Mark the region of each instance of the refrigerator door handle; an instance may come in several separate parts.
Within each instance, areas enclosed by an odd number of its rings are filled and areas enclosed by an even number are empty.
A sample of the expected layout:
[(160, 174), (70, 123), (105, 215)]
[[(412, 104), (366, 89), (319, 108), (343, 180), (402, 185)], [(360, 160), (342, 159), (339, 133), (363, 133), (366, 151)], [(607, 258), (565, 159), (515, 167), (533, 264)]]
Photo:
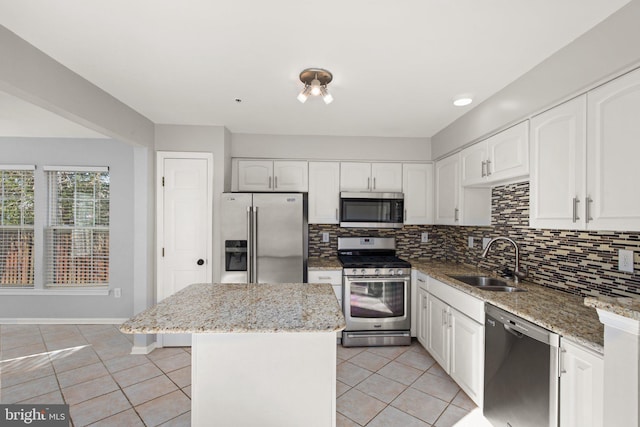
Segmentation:
[(252, 273), (253, 275), (252, 266), (253, 252), (251, 235), (252, 237), (252, 207), (247, 205), (247, 283), (252, 283)]
[(253, 218), (252, 241), (252, 256), (251, 260), (252, 264), (252, 272), (253, 276), (252, 283), (258, 283), (258, 238), (257, 240), (258, 232), (258, 207), (254, 205), (253, 210)]

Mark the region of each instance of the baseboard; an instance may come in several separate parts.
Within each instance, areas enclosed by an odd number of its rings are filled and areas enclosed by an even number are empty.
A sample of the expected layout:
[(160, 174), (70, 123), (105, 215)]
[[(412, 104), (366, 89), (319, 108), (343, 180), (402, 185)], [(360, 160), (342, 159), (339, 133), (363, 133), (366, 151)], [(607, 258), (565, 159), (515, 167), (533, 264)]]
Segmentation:
[(156, 347), (157, 349), (157, 344), (158, 343), (154, 342), (146, 346), (133, 346), (130, 354), (135, 355), (145, 355), (151, 353)]
[(119, 325), (127, 321), (129, 318), (0, 318), (0, 324), (77, 324), (81, 325), (92, 324), (108, 324)]

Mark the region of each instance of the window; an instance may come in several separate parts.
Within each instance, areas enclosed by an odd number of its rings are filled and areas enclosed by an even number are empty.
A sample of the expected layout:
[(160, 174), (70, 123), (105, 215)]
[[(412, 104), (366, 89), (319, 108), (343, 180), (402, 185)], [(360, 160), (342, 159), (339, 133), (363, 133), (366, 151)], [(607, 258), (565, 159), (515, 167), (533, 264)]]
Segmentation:
[(107, 286), (109, 281), (109, 188), (110, 182), (108, 168), (46, 167), (49, 192), (47, 225), (45, 229), (45, 284), (49, 287), (86, 287)]
[(34, 166), (0, 166), (0, 287), (32, 288), (34, 284), (34, 258), (33, 254), (34, 220)]

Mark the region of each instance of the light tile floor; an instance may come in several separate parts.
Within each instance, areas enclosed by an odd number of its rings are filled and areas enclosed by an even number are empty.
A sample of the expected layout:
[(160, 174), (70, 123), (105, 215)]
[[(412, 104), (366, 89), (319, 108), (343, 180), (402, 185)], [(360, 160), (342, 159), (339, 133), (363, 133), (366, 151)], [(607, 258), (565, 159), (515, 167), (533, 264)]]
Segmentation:
[[(120, 333), (114, 325), (0, 325), (0, 403), (69, 403), (72, 426), (190, 426), (190, 348), (158, 348), (148, 355), (131, 355), (131, 336)], [(418, 342), (406, 347), (337, 348), (337, 427), (365, 426), (369, 427), (456, 426), (489, 426), (473, 403), (433, 360)]]

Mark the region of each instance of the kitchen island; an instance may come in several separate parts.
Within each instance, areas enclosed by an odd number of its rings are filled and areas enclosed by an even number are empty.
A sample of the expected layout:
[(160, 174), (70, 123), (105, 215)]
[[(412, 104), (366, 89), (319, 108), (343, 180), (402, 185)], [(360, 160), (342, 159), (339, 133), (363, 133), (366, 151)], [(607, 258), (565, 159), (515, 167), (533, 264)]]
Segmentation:
[(344, 318), (330, 284), (194, 284), (169, 297), (123, 324), (120, 329), (125, 333), (192, 333), (192, 426), (335, 426), (336, 372), (336, 332), (345, 328)]

